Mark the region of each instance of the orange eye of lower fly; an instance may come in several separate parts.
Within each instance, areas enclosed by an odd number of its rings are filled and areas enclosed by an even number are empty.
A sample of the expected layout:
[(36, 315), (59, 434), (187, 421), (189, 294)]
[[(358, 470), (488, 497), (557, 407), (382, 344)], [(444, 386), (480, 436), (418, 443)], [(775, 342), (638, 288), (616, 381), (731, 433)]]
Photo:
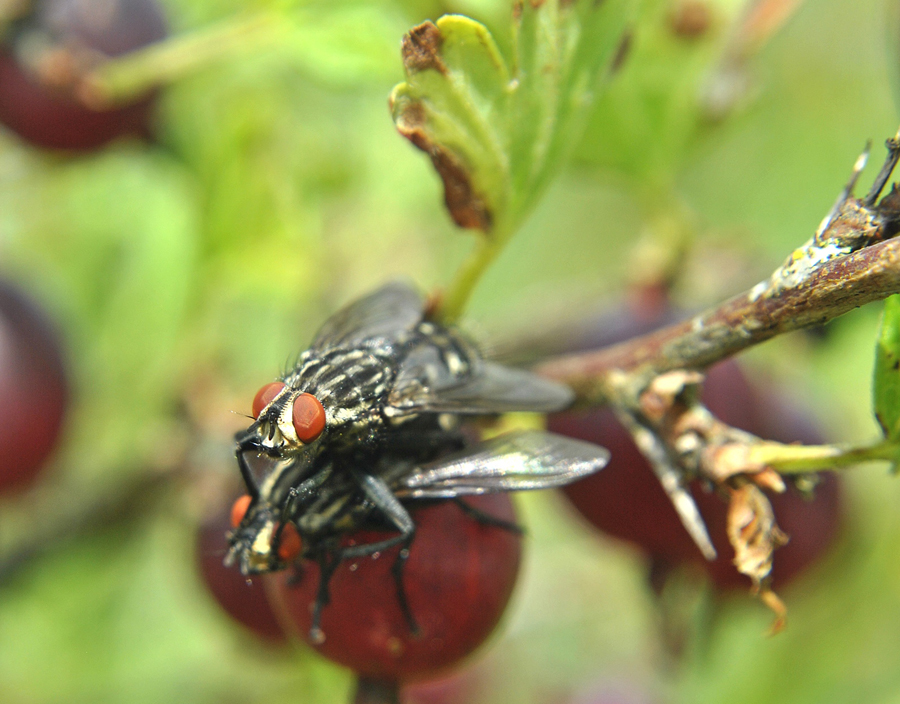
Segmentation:
[(261, 413), (278, 395), (285, 387), (284, 382), (274, 382), (264, 386), (259, 390), (254, 398), (252, 406), (252, 413), (254, 418), (258, 418)]
[(326, 420), (326, 414), (321, 402), (310, 394), (304, 393), (296, 398), (293, 404), (292, 413), (293, 425), (299, 439), (305, 443), (311, 442), (317, 438), (325, 428)]
[(293, 524), (287, 523), (281, 532), (279, 545), (277, 552), (279, 558), (285, 562), (289, 562), (299, 555), (302, 550), (302, 542), (301, 538)]
[(232, 507), (230, 519), (232, 527), (237, 528), (243, 520), (252, 501), (252, 497), (249, 495), (243, 495), (235, 501)]

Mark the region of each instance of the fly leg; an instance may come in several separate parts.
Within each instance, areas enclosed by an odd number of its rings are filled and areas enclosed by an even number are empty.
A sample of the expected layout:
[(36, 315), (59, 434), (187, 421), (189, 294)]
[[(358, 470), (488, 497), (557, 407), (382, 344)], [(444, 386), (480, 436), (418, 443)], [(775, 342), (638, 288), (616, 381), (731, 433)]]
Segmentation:
[(330, 602), (329, 584), (334, 573), (342, 560), (340, 549), (334, 549), (329, 546), (325, 546), (317, 552), (316, 558), (320, 571), (319, 582), (316, 597), (313, 606), (311, 624), (309, 632), (310, 643), (321, 644), (325, 639), (325, 635), (321, 628), (321, 618), (323, 609)]
[(258, 490), (250, 467), (245, 454), (250, 450), (252, 446), (243, 447), (245, 443), (239, 443), (235, 452), (241, 474), (245, 484), (249, 493), (254, 499), (258, 498)]
[[(320, 572), (318, 589), (313, 606), (309, 638), (312, 643), (319, 644), (324, 641), (325, 635), (321, 627), (322, 610), (330, 601), (329, 585), (335, 571), (343, 560), (357, 558), (374, 554), (399, 544), (403, 545), (391, 571), (397, 584), (398, 602), (412, 634), (418, 633), (418, 627), (410, 611), (402, 581), (402, 570), (409, 553), (408, 549), (413, 537), (413, 532), (396, 536), (382, 541), (345, 548), (340, 548), (333, 544), (324, 546), (316, 552), (315, 557)], [(302, 573), (298, 568), (297, 579), (302, 578)]]
[(331, 474), (330, 467), (317, 472), (311, 477), (303, 481), (298, 485), (290, 489), (281, 511), (281, 522), (283, 523), (290, 519), (297, 511), (298, 507), (304, 505), (316, 497), (319, 490)]
[(320, 579), (316, 598), (313, 605), (312, 620), (309, 636), (312, 643), (321, 643), (325, 636), (321, 628), (322, 611), (330, 600), (329, 583), (342, 560), (368, 556), (398, 545), (402, 546), (392, 569), (392, 573), (396, 582), (399, 605), (412, 633), (418, 633), (418, 627), (412, 615), (403, 585), (403, 570), (415, 532), (415, 525), (410, 515), (383, 480), (362, 471), (351, 470), (351, 474), (367, 499), (373, 503), (394, 525), (400, 533), (396, 536), (372, 543), (341, 548), (334, 542), (327, 543), (315, 551), (315, 557), (320, 569)]
[(469, 504), (459, 497), (453, 497), (453, 502), (460, 508), (463, 513), (479, 523), (503, 529), (515, 534), (520, 535), (524, 535), (524, 529), (516, 523), (502, 519), (482, 511)]
[(281, 543), (281, 537), (284, 529), (296, 514), (298, 509), (316, 497), (318, 491), (331, 474), (331, 470), (327, 468), (318, 472), (298, 485), (290, 489), (281, 509), (279, 525), (273, 537), (273, 549), (276, 553)]
[(415, 533), (415, 525), (410, 515), (385, 482), (376, 476), (354, 469), (352, 475), (359, 485), (365, 495), (394, 525), (400, 531), (399, 535), (379, 542), (347, 548), (341, 550), (341, 559), (370, 555), (397, 545), (401, 546), (392, 570), (397, 588), (398, 602), (412, 634), (416, 634), (419, 630), (409, 606), (403, 583), (403, 572)]

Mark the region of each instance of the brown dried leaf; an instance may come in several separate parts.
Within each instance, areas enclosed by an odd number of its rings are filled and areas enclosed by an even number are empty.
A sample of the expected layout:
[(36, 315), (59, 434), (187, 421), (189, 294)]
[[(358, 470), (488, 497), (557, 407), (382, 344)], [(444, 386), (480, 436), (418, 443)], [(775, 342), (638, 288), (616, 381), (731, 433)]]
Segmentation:
[(770, 467), (766, 467), (758, 472), (748, 477), (748, 479), (761, 488), (777, 493), (783, 493), (786, 489), (786, 485), (781, 475)]
[(788, 538), (777, 526), (771, 504), (762, 491), (753, 484), (746, 484), (732, 491), (727, 518), (727, 528), (729, 539), (735, 551), (734, 563), (738, 571), (750, 577), (754, 585), (754, 592), (776, 615), (770, 630), (772, 634), (779, 632), (785, 625), (786, 607), (779, 597), (768, 587), (768, 578), (771, 571), (774, 550), (787, 543)]
[(640, 398), (640, 404), (643, 414), (652, 421), (659, 422), (673, 407), (677, 399), (690, 387), (696, 387), (703, 382), (704, 376), (699, 372), (687, 370), (674, 370), (655, 377)]
[(775, 522), (774, 512), (768, 499), (758, 487), (752, 484), (746, 484), (736, 489), (732, 490), (727, 519), (727, 530), (729, 539), (735, 551), (734, 563), (739, 572), (750, 577), (755, 585), (759, 586), (771, 572), (772, 562), (774, 550), (786, 543), (788, 539)]
[(411, 29), (401, 40), (401, 52), (405, 69), (410, 74), (429, 69), (433, 69), (442, 74), (446, 74), (447, 70), (440, 56), (440, 49), (443, 42), (443, 38), (437, 26), (429, 21), (425, 22)]

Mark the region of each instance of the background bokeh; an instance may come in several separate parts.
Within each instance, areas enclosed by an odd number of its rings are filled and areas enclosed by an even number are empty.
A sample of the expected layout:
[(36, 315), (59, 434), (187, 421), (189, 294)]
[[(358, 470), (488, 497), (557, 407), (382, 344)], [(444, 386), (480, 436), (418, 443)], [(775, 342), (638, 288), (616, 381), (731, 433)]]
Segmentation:
[[(501, 0), (253, 3), (290, 18), (290, 30), (275, 40), (228, 52), (161, 90), (151, 143), (125, 139), (91, 154), (44, 153), (0, 129), (0, 273), (38, 299), (61, 329), (73, 391), (63, 441), (35, 488), (0, 499), (0, 699), (10, 703), (343, 702), (351, 685), (350, 675), (304, 649), (269, 646), (229, 620), (207, 593), (197, 572), (196, 526), (228, 501), (237, 479), (230, 440), (258, 387), (274, 378), (310, 339), (317, 325), (341, 304), (391, 278), (408, 277), (426, 289), (445, 286), (471, 245), (471, 235), (455, 230), (443, 209), (440, 183), (427, 160), (395, 132), (386, 103), (391, 87), (403, 78), (398, 42), (408, 27), (450, 11), (469, 14), (503, 35), (509, 5)], [(636, 32), (632, 56), (596, 106), (584, 138), (525, 226), (478, 287), (464, 323), (491, 348), (504, 349), (560, 322), (607, 310), (659, 255), (689, 240), (673, 295), (686, 308), (713, 303), (762, 279), (813, 232), (841, 189), (867, 139), (874, 139), (873, 163), (881, 160), (880, 142), (896, 132), (900, 27), (886, 1), (822, 0), (807, 3), (746, 62), (748, 84), (733, 111), (718, 121), (697, 118), (697, 91), (708, 85), (738, 0), (709, 1), (711, 25), (700, 38), (675, 37), (665, 28), (673, 2), (652, 2)], [(634, 550), (594, 534), (553, 494), (517, 496), (529, 534), (524, 572), (502, 630), (457, 679), (415, 694), (421, 702), (900, 702), (900, 482), (874, 465), (847, 472), (847, 515), (840, 541), (825, 560), (783, 591), (790, 615), (786, 632), (767, 638), (769, 612), (742, 592), (722, 599), (701, 592), (689, 606), (690, 645), (676, 661), (661, 644), (659, 609), (645, 583), (646, 564)], [(867, 441), (878, 433), (870, 409), (870, 380), (879, 306), (873, 304), (834, 322), (821, 340), (798, 334), (772, 341), (742, 358), (750, 374), (796, 398), (834, 441)], [(168, 0), (165, 8), (174, 34), (188, 33), (254, 9), (236, 0)]]

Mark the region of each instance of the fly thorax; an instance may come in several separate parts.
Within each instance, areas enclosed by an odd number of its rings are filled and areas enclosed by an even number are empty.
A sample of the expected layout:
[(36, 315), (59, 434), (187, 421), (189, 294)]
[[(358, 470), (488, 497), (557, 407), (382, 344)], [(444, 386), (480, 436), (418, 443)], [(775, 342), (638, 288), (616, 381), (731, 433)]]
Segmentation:
[(379, 418), (381, 409), (393, 380), (393, 364), (388, 351), (381, 353), (371, 350), (352, 349), (348, 350), (334, 350), (316, 359), (310, 359), (301, 371), (299, 378), (299, 385), (320, 400), (326, 410), (328, 430), (340, 433), (350, 432), (355, 435), (365, 431), (365, 427)]

